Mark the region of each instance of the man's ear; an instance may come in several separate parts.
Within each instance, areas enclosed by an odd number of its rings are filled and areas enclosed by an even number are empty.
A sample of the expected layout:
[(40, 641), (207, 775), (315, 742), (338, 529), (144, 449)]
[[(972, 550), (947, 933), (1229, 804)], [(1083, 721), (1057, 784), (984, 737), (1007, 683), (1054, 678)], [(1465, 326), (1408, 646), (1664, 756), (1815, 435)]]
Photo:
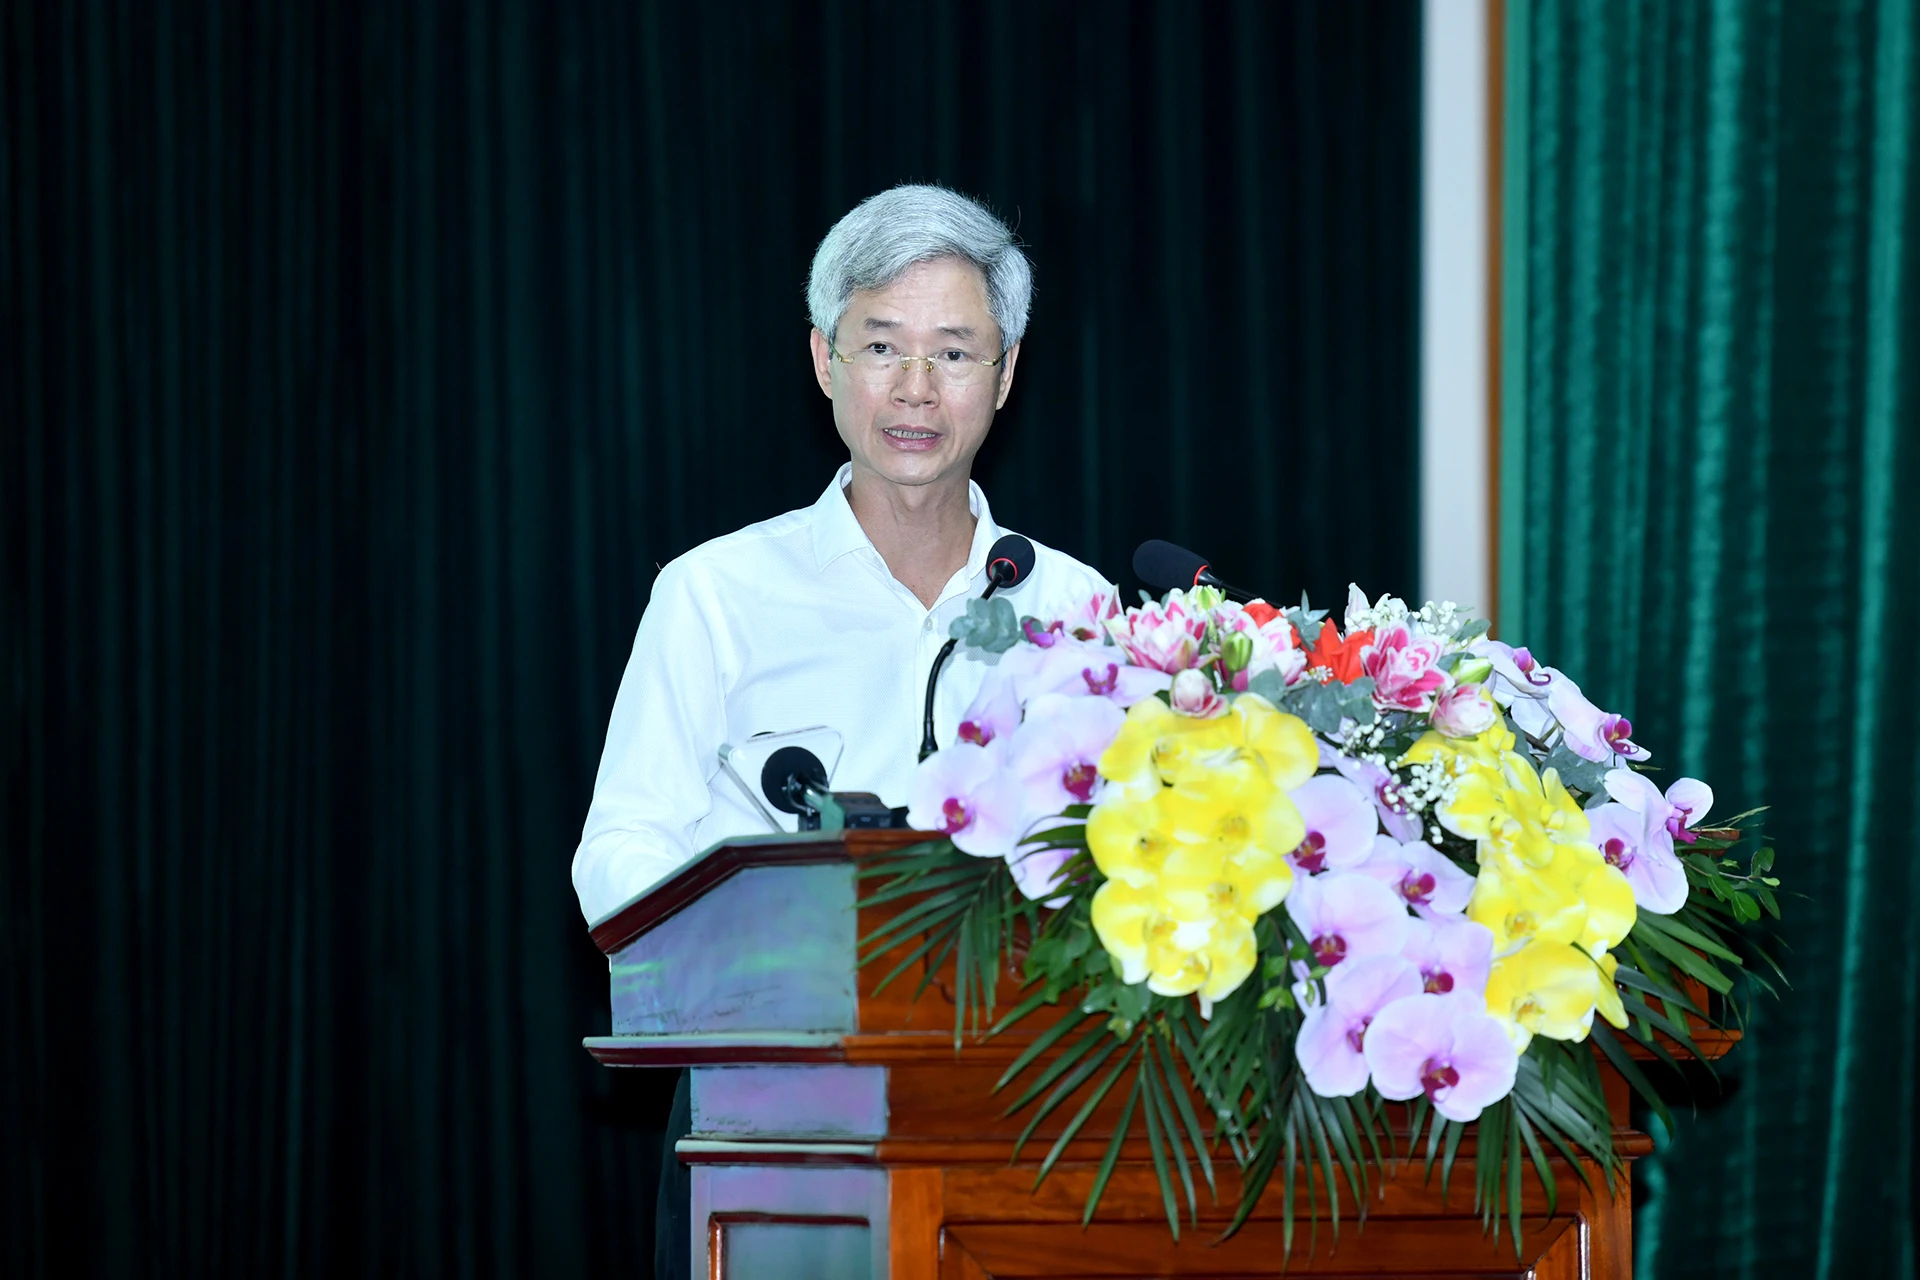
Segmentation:
[(996, 412), (1003, 407), (1010, 392), (1018, 356), (1021, 344), (1016, 343), (1013, 347), (1009, 348), (1004, 356), (995, 408)]
[(810, 332), (810, 345), (817, 382), (823, 393), (830, 399), (832, 398), (831, 380), (833, 355), (830, 341), (819, 329), (813, 328)]

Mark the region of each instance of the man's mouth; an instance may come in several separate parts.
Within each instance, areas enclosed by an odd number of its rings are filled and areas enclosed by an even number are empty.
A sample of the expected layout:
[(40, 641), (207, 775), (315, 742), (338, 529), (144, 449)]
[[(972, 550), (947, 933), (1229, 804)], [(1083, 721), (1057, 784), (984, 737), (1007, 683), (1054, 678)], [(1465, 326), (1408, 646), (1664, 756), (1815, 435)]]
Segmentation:
[(938, 437), (937, 432), (907, 427), (889, 427), (882, 429), (883, 433), (894, 439), (906, 442), (920, 442), (934, 439)]

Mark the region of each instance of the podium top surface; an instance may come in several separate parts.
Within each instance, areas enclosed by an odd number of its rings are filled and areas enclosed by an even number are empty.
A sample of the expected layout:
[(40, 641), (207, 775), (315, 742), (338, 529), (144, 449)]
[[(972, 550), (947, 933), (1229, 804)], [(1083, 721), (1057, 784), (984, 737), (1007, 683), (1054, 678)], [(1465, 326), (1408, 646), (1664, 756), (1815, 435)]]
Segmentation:
[(912, 830), (859, 829), (837, 832), (810, 832), (733, 838), (720, 842), (698, 855), (590, 928), (591, 937), (602, 953), (611, 956), (739, 872), (758, 866), (794, 866), (847, 862), (939, 838), (935, 833)]

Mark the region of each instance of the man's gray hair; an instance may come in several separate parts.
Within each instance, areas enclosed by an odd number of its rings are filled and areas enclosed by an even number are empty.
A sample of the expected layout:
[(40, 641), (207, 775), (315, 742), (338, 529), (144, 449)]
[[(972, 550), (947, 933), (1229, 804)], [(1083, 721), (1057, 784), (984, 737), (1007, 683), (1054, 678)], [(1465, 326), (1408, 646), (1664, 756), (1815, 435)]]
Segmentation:
[(880, 289), (890, 285), (915, 264), (958, 256), (978, 268), (985, 279), (988, 306), (1001, 332), (1003, 350), (1016, 346), (1025, 332), (1032, 291), (1031, 267), (1009, 227), (982, 204), (938, 185), (901, 185), (866, 199), (838, 221), (821, 242), (814, 257), (806, 294), (812, 324), (832, 340), (855, 291)]

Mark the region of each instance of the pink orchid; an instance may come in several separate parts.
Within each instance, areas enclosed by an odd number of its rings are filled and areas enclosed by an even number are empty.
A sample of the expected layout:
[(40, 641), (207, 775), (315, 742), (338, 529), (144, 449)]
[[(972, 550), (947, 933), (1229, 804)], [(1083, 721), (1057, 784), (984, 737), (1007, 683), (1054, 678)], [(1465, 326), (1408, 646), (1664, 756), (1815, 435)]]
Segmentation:
[(1212, 679), (1202, 671), (1190, 668), (1174, 675), (1170, 690), (1170, 704), (1175, 713), (1196, 718), (1212, 718), (1225, 713), (1228, 708), (1227, 700), (1216, 691)]
[(1403, 842), (1419, 839), (1423, 832), (1420, 816), (1405, 797), (1395, 776), (1383, 766), (1341, 754), (1321, 744), (1321, 765), (1335, 768), (1344, 777), (1370, 795), (1384, 831)]
[(1454, 685), (1437, 696), (1433, 710), (1433, 726), (1444, 736), (1451, 738), (1471, 738), (1492, 727), (1500, 718), (1499, 709), (1484, 684), (1471, 683)]
[(936, 752), (918, 765), (908, 788), (908, 823), (911, 827), (950, 836), (956, 847), (973, 856), (1002, 858), (1011, 852), (1025, 822), (1019, 790), (1005, 774), (1003, 743), (997, 742), (984, 746), (962, 743)]
[(1364, 1089), (1370, 1076), (1364, 1049), (1372, 1026), (1385, 1009), (1421, 994), (1420, 977), (1412, 965), (1397, 955), (1377, 955), (1336, 969), (1325, 977), (1325, 1001), (1308, 1007), (1295, 1043), (1296, 1056), (1311, 1090), (1322, 1097), (1350, 1096)]
[(958, 741), (983, 747), (1012, 732), (1021, 722), (1019, 691), (1022, 661), (1011, 654), (999, 664), (988, 670), (976, 695), (963, 714), (957, 733)]
[(1411, 921), (1402, 955), (1420, 971), (1424, 990), (1431, 993), (1468, 995), (1483, 1002), (1493, 959), (1493, 933), (1485, 926), (1461, 917), (1434, 917)]
[(1494, 640), (1482, 640), (1469, 647), (1471, 653), (1490, 662), (1493, 670), (1488, 686), (1496, 702), (1509, 709), (1516, 727), (1535, 739), (1544, 740), (1551, 734), (1555, 721), (1546, 701), (1549, 692), (1557, 682), (1566, 678), (1555, 669), (1539, 664), (1525, 647), (1517, 648)]
[(1713, 800), (1712, 788), (1697, 779), (1680, 777), (1663, 795), (1654, 783), (1643, 774), (1626, 768), (1615, 768), (1606, 775), (1606, 785), (1609, 795), (1615, 800), (1645, 814), (1664, 828), (1670, 837), (1685, 843), (1692, 843), (1697, 838), (1690, 829), (1696, 825), (1711, 807)]
[(1170, 592), (1164, 604), (1150, 604), (1126, 610), (1122, 615), (1109, 619), (1106, 624), (1109, 633), (1135, 665), (1172, 673), (1196, 666), (1207, 627), (1206, 617), (1190, 605), (1183, 592), (1177, 589)]
[(1583, 759), (1611, 765), (1619, 757), (1635, 761), (1650, 759), (1650, 753), (1631, 740), (1632, 724), (1624, 717), (1602, 711), (1584, 696), (1573, 681), (1561, 676), (1554, 680), (1547, 694), (1547, 706), (1564, 731), (1566, 745)]
[(1661, 820), (1618, 802), (1608, 802), (1587, 811), (1592, 841), (1600, 849), (1607, 862), (1622, 871), (1632, 889), (1637, 908), (1655, 914), (1672, 914), (1685, 904), (1689, 890), (1686, 873), (1674, 849), (1672, 838)]
[(1298, 878), (1284, 903), (1289, 914), (1305, 936), (1316, 964), (1332, 969), (1349, 959), (1400, 953), (1411, 922), (1402, 900), (1382, 883), (1357, 873), (1341, 871)]
[(1362, 654), (1363, 671), (1374, 680), (1374, 702), (1379, 708), (1423, 712), (1433, 709), (1434, 695), (1451, 684), (1451, 677), (1435, 665), (1443, 653), (1443, 643), (1430, 637), (1416, 636), (1403, 622), (1377, 632), (1372, 643)]
[(1352, 783), (1335, 774), (1319, 774), (1289, 793), (1307, 828), (1301, 844), (1289, 853), (1289, 861), (1305, 877), (1329, 870), (1353, 867), (1368, 859), (1379, 823), (1368, 797)]
[(1588, 810), (1593, 839), (1609, 862), (1621, 870), (1633, 888), (1637, 905), (1656, 914), (1671, 914), (1683, 905), (1689, 892), (1686, 875), (1675, 848), (1675, 840), (1690, 844), (1697, 838), (1692, 829), (1711, 807), (1713, 798), (1710, 787), (1696, 779), (1680, 778), (1664, 793), (1644, 774), (1618, 767), (1607, 773), (1604, 785), (1613, 802)]
[(1041, 901), (1044, 906), (1054, 909), (1067, 905), (1071, 895), (1055, 893), (1060, 887), (1058, 880), (1061, 871), (1077, 850), (1070, 847), (1045, 847), (1027, 844), (1009, 857), (1009, 869), (1018, 888), (1028, 900)]
[(1422, 994), (1387, 1004), (1376, 1013), (1365, 1033), (1364, 1057), (1374, 1085), (1382, 1097), (1400, 1102), (1424, 1093), (1438, 1113), (1453, 1121), (1470, 1122), (1512, 1090), (1517, 1073), (1518, 1053), (1499, 1023), (1469, 999)]
[(1105, 698), (1123, 709), (1170, 686), (1171, 678), (1166, 672), (1130, 665), (1121, 650), (1106, 645), (1064, 641), (1041, 653), (1031, 672), (1021, 683), (1022, 691), (1028, 699), (1051, 693)]
[(1098, 777), (1097, 762), (1125, 723), (1125, 712), (1106, 699), (1049, 694), (1033, 699), (1021, 726), (1005, 740), (1004, 769), (1020, 792), (1021, 833), (1033, 822), (1059, 813), (1071, 805), (1090, 804)]
[(1456, 914), (1464, 910), (1473, 892), (1475, 878), (1425, 842), (1402, 843), (1385, 834), (1373, 839), (1369, 856), (1354, 869), (1385, 884), (1422, 917)]

